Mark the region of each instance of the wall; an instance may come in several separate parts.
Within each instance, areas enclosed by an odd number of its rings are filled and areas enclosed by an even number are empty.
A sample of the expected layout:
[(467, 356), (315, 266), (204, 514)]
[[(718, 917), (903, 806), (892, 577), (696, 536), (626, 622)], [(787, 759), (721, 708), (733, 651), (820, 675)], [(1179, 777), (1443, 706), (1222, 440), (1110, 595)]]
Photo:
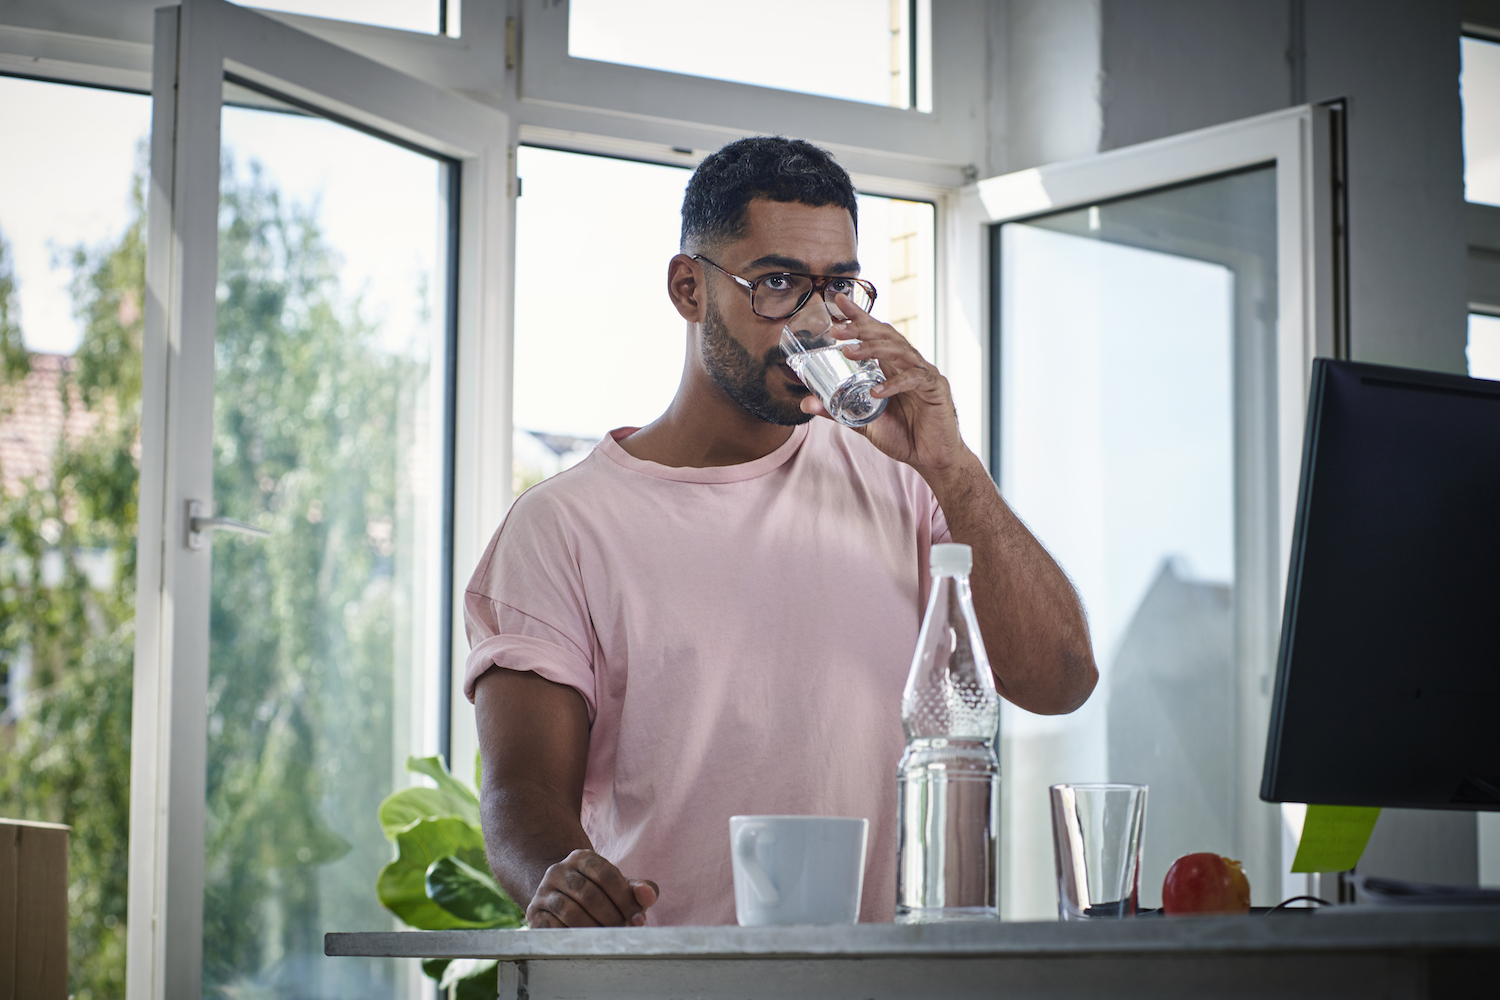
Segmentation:
[(992, 64), (998, 71), (993, 74), (987, 176), (1087, 155), (1100, 149), (1101, 114), (1100, 97), (1100, 0), (1012, 0), (992, 6), (989, 21)]
[(1103, 131), (1100, 149), (1111, 149), (1273, 111), (1294, 104), (1294, 71), (1288, 56), (1291, 23), (1289, 3), (1260, 0), (1102, 0)]
[(1350, 294), (1351, 353), (1358, 360), (1456, 372), (1465, 372), (1466, 317), (1461, 122), (1458, 94), (1460, 11), (1458, 0), (1311, 0), (1281, 3), (1246, 0), (1102, 0), (1102, 150), (1270, 111), (1296, 101), (1348, 97)]

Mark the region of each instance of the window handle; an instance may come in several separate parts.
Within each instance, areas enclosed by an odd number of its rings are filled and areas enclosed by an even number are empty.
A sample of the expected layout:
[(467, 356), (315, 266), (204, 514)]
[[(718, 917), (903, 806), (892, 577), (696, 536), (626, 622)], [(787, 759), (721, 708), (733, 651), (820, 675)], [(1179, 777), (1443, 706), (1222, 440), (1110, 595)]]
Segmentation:
[(205, 517), (205, 503), (197, 500), (188, 500), (187, 504), (186, 529), (186, 544), (188, 548), (196, 550), (203, 548), (205, 543), (204, 532), (216, 530), (226, 530), (244, 534), (259, 538), (268, 538), (272, 535), (270, 531), (241, 521), (225, 517)]

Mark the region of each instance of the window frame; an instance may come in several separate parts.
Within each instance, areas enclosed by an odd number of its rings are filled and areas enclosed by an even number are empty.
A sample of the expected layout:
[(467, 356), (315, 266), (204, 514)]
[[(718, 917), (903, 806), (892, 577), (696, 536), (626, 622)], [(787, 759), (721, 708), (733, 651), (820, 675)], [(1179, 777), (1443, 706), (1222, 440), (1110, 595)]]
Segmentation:
[[(983, 457), (997, 478), (999, 302), (989, 234), (1000, 225), (1209, 178), (1252, 167), (1275, 164), (1277, 200), (1277, 328), (1271, 386), (1242, 395), (1234, 424), (1271, 427), (1263, 445), (1237, 446), (1234, 467), (1238, 562), (1236, 608), (1237, 707), (1241, 740), (1236, 762), (1240, 799), (1258, 790), (1269, 704), (1299, 482), (1307, 396), (1314, 356), (1338, 357), (1346, 349), (1340, 295), (1341, 234), (1338, 228), (1340, 122), (1338, 106), (1305, 105), (1078, 159), (983, 179), (962, 192), (955, 228), (959, 231), (950, 294), (964, 318), (956, 326), (970, 336), (952, 336), (952, 349), (971, 361), (948, 368), (962, 424), (983, 427)], [(1238, 834), (1249, 872), (1281, 872), (1279, 885), (1260, 878), (1260, 892), (1281, 891), (1279, 898), (1310, 893), (1305, 877), (1286, 872), (1295, 844), (1286, 844), (1286, 828), (1241, 815)]]
[[(212, 424), (221, 108), (226, 74), (317, 107), (360, 127), (421, 147), (460, 164), (457, 270), (457, 369), (454, 384), (452, 544), (447, 567), (455, 594), (461, 594), (471, 560), (504, 510), (509, 488), (508, 325), (509, 123), (506, 115), (223, 0), (187, 0), (156, 13), (146, 281), (135, 686), (133, 708), (127, 990), (132, 998), (198, 994), (201, 980), (203, 895), (209, 559), (206, 551), (185, 546), (185, 500), (212, 498)], [(472, 760), (478, 742), (471, 716), (452, 711), (452, 756)], [(436, 669), (450, 679), (450, 705), (461, 703), (462, 657), (456, 643)], [(461, 635), (461, 601), (454, 600), (450, 626)]]

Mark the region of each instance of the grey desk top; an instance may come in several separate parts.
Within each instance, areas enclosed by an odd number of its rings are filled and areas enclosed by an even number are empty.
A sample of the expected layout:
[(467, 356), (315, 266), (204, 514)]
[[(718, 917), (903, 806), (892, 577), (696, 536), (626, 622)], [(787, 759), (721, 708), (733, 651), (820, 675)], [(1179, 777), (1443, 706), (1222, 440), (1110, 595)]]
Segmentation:
[(495, 958), (507, 961), (590, 959), (742, 959), (1103, 955), (1127, 953), (1192, 954), (1470, 950), (1500, 950), (1500, 908), (1405, 908), (1339, 907), (1324, 911), (1245, 916), (1057, 923), (976, 922), (939, 925), (866, 924), (849, 926), (740, 928), (735, 926), (550, 930), (426, 931), (329, 933), (324, 940), (328, 956), (393, 956), (427, 958)]

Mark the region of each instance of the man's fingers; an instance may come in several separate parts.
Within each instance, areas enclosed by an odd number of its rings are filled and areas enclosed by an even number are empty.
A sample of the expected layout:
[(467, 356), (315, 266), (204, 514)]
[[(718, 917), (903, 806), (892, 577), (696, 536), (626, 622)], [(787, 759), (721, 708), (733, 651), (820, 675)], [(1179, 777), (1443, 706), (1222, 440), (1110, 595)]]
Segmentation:
[(898, 370), (925, 366), (929, 363), (901, 334), (894, 334), (890, 337), (878, 340), (870, 337), (862, 338), (858, 345), (843, 348), (843, 354), (852, 360), (863, 360), (872, 359), (880, 361), (884, 366)]
[(533, 903), (528, 909), (526, 920), (528, 926), (532, 929), (558, 929), (566, 926), (560, 919), (550, 912)]
[(629, 917), (636, 908), (632, 893), (628, 905), (629, 912), (624, 912), (606, 892), (586, 874), (576, 869), (571, 869), (565, 873), (558, 888), (560, 893), (570, 899), (593, 918), (600, 926), (620, 926), (628, 923)]
[(889, 397), (904, 392), (920, 389), (934, 385), (936, 380), (930, 371), (923, 369), (907, 369), (887, 379), (879, 385), (872, 388), (872, 395), (878, 397)]
[(869, 314), (858, 306), (844, 293), (838, 293), (835, 297), (835, 304), (842, 314), (855, 322), (861, 318), (868, 318)]
[(547, 870), (527, 911), (528, 923), (534, 927), (568, 926), (573, 927), (618, 926), (643, 923), (644, 904), (638, 901), (636, 884), (624, 877), (613, 864), (590, 850), (577, 850)]
[(580, 860), (579, 869), (607, 898), (620, 915), (621, 923), (627, 923), (639, 908), (631, 883), (613, 864), (595, 853), (588, 852)]
[[(557, 889), (547, 892), (539, 891), (528, 911), (528, 922), (532, 927), (547, 926), (572, 927), (596, 927), (605, 926), (574, 899)], [(543, 926), (533, 919), (533, 911), (539, 917), (550, 916), (557, 923)]]
[(644, 908), (648, 908), (653, 905), (659, 897), (660, 893), (659, 887), (654, 881), (642, 879), (631, 879), (630, 883), (637, 902)]

